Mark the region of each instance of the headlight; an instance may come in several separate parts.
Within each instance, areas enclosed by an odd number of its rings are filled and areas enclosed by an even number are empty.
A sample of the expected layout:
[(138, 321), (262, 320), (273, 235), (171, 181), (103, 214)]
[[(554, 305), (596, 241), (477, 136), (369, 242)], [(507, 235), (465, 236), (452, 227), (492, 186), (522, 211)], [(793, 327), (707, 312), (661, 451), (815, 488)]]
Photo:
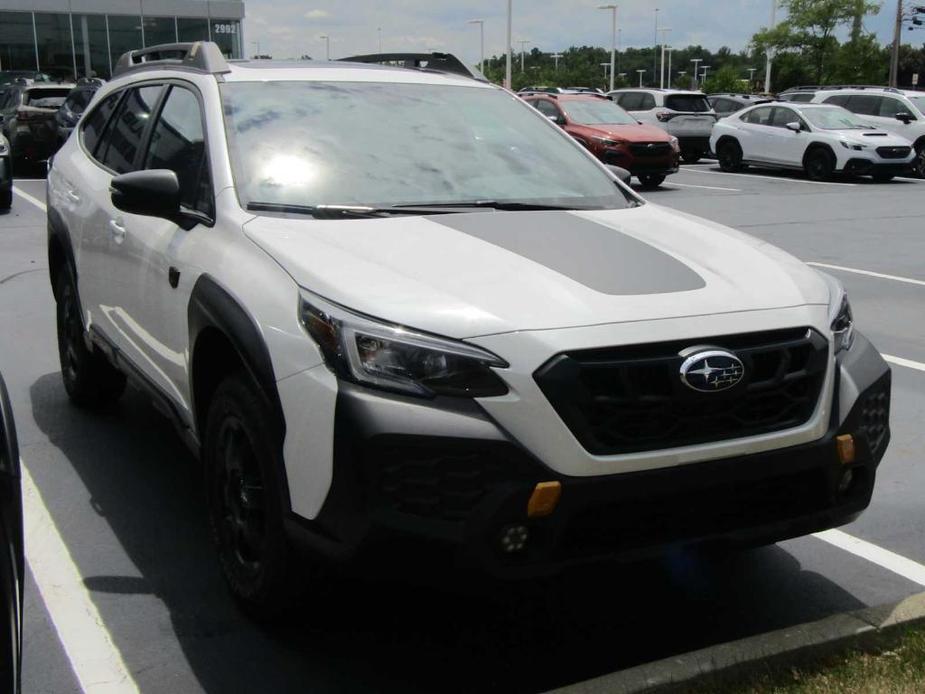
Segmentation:
[(842, 140), (840, 143), (844, 148), (853, 150), (858, 151), (862, 151), (868, 149), (867, 145), (850, 143), (850, 142)]
[(837, 305), (837, 311), (832, 318), (831, 329), (833, 333), (834, 351), (835, 354), (848, 350), (851, 346), (853, 341), (853, 318), (851, 309), (847, 294), (843, 292), (839, 303)]
[(594, 140), (601, 144), (605, 146), (612, 147), (616, 147), (625, 144), (625, 142), (611, 139), (607, 138), (595, 137)]
[(673, 149), (678, 150), (679, 148), (679, 140), (676, 136), (671, 136), (670, 139), (670, 143)]
[(439, 395), (462, 397), (487, 397), (505, 395), (509, 389), (491, 367), (506, 368), (508, 364), (488, 351), (457, 341), (417, 332), (351, 312), (303, 290), (300, 299), (300, 319), (305, 328), (318, 344), (328, 365), (342, 378), (368, 386), (417, 396), (432, 397)]

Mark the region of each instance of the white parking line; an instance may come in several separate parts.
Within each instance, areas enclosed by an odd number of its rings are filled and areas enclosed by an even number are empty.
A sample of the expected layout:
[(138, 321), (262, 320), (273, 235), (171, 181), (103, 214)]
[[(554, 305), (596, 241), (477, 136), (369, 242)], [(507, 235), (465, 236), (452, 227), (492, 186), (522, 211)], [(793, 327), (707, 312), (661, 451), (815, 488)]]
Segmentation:
[(733, 192), (742, 192), (741, 189), (708, 186), (676, 183), (676, 182), (667, 183), (661, 185), (666, 188), (676, 187), (700, 189)]
[(885, 361), (897, 365), (920, 371), (925, 372), (925, 363), (915, 361), (903, 358), (885, 354), (881, 354)]
[(42, 201), (23, 191), (14, 186), (13, 188), (13, 192), (28, 202), (29, 202), (44, 212), (48, 211), (47, 210), (46, 205)]
[(85, 694), (133, 694), (139, 691), (97, 610), (84, 584), (81, 576), (26, 466), (22, 462), (22, 476), (26, 557), (46, 608), (80, 686)]
[(925, 587), (925, 566), (909, 559), (837, 529), (832, 529), (812, 535), (815, 537), (843, 550), (867, 560), (900, 576)]
[(925, 281), (921, 280), (892, 275), (859, 269), (816, 262), (812, 262), (808, 261), (806, 264), (817, 267), (857, 274), (883, 279), (891, 280), (916, 285), (925, 286)]
[[(853, 183), (830, 182), (803, 180), (805, 179), (784, 178), (770, 175), (743, 173), (734, 173), (699, 169), (695, 171), (688, 171), (688, 173), (742, 177), (767, 179), (781, 183), (786, 183), (827, 186), (852, 187), (858, 185)], [(689, 168), (689, 165), (681, 168), (682, 173)]]

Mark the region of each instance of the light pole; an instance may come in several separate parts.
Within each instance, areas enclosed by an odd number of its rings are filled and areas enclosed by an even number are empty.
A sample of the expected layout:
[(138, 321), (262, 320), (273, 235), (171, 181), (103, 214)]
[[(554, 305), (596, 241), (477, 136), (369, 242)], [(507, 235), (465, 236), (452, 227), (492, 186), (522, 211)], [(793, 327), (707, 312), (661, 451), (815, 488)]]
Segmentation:
[(531, 42), (528, 40), (520, 40), (516, 41), (521, 45), (521, 72), (523, 73), (525, 69), (525, 45)]
[(639, 76), (639, 87), (642, 88), (643, 86), (643, 74), (647, 71), (643, 69), (638, 69), (637, 72)]
[(707, 72), (707, 71), (712, 67), (708, 65), (703, 65), (701, 68), (702, 71), (701, 76), (701, 84), (704, 85), (706, 80)]
[(259, 58), (260, 54), (260, 45), (259, 40), (257, 41), (251, 41), (252, 45), (255, 45), (255, 57)]
[(699, 66), (703, 59), (692, 59), (691, 61), (694, 65), (692, 86), (692, 90), (697, 88), (697, 84), (699, 72), (698, 66)]
[(557, 73), (558, 69), (558, 64), (560, 59), (564, 57), (563, 54), (561, 54), (557, 52), (551, 55), (555, 62), (555, 70)]
[(378, 51), (381, 55), (382, 52), (382, 30), (381, 26), (377, 28), (378, 50)]
[(617, 31), (617, 70), (620, 71), (620, 55), (622, 44), (622, 28), (618, 28)]
[(617, 24), (617, 16), (618, 6), (614, 4), (608, 4), (606, 5), (600, 5), (597, 9), (611, 10), (612, 14), (612, 37), (610, 63), (610, 80), (609, 85), (610, 91), (614, 91), (614, 79), (616, 63)]
[(749, 74), (749, 87), (750, 91), (753, 87), (754, 83), (754, 73), (758, 70), (755, 68), (748, 68)]
[[(771, 94), (771, 80), (772, 64), (774, 56), (774, 49), (770, 47), (767, 49), (766, 64), (765, 84), (764, 88), (766, 93)], [(777, 23), (776, 20), (777, 0), (771, 0), (771, 8), (769, 29), (774, 29)]]
[(330, 36), (326, 34), (324, 35), (320, 35), (319, 38), (325, 41), (326, 51), (326, 60), (330, 62)]
[(478, 24), (480, 31), (480, 57), (479, 68), (480, 72), (484, 73), (484, 19), (473, 19), (468, 21), (468, 24)]
[(506, 42), (506, 63), (505, 80), (504, 85), (507, 89), (511, 89), (512, 83), (512, 35), (512, 0), (508, 0), (507, 7)]
[(671, 29), (667, 27), (662, 27), (658, 29), (658, 33), (661, 34), (661, 57), (660, 80), (660, 88), (665, 88), (665, 55), (666, 51), (665, 34), (670, 33)]
[(675, 49), (675, 48), (670, 46), (665, 49), (668, 55), (667, 80), (666, 85), (670, 90), (672, 87), (672, 83), (671, 79), (672, 71), (672, 55)]
[(657, 72), (658, 54), (658, 43), (659, 21), (659, 7), (654, 9), (655, 22), (653, 54), (653, 75)]

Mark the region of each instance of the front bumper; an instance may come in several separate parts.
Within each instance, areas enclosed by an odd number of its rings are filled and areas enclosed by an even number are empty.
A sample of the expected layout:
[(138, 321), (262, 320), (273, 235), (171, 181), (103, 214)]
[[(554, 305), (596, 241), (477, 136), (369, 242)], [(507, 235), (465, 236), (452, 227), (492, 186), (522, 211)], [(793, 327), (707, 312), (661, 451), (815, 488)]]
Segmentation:
[[(889, 442), (890, 370), (870, 344), (859, 334), (850, 353), (841, 357), (831, 420), (826, 434), (817, 441), (781, 449), (687, 465), (614, 475), (570, 477), (551, 470), (501, 433), (475, 402), (454, 400), (427, 404), (379, 394), (343, 383), (338, 394), (334, 449), (334, 478), (322, 511), (313, 522), (291, 516), (286, 526), (294, 544), (334, 558), (368, 560), (381, 567), (384, 552), (390, 565), (425, 564), (429, 568), (473, 567), (502, 577), (521, 577), (551, 572), (575, 564), (604, 560), (636, 560), (664, 552), (666, 548), (697, 544), (741, 546), (769, 543), (845, 524), (858, 516), (870, 503), (877, 468)], [(545, 518), (527, 518), (527, 502), (536, 483), (558, 481), (563, 490), (556, 512)], [(501, 549), (501, 535), (511, 529), (527, 529), (528, 538), (521, 552), (507, 553)], [(840, 434), (854, 435), (857, 457), (849, 467), (839, 461), (835, 438)], [(852, 480), (843, 490), (839, 487), (850, 468)], [(448, 414), (464, 424), (447, 428)], [(417, 425), (407, 416), (418, 408)]]
[(861, 158), (853, 158), (848, 160), (843, 169), (844, 173), (859, 175), (867, 175), (880, 174), (901, 176), (906, 175), (911, 175), (913, 171), (913, 161), (907, 163), (892, 161), (879, 161)]
[(619, 166), (629, 171), (634, 176), (649, 174), (670, 175), (678, 172), (680, 165), (680, 153), (673, 151), (668, 155), (653, 157), (641, 157), (623, 149), (606, 149), (600, 158), (606, 164)]
[(47, 160), (56, 150), (56, 135), (53, 130), (43, 125), (33, 127), (29, 129), (20, 129), (15, 134), (11, 134), (11, 147), (17, 159), (27, 160), (37, 162)]

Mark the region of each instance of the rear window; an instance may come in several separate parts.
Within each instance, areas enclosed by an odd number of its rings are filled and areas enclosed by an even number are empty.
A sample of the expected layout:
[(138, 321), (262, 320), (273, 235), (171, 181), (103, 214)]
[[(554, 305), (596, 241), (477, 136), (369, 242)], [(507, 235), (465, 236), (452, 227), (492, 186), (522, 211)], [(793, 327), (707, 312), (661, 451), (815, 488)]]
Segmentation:
[(83, 113), (87, 106), (90, 102), (95, 92), (94, 90), (86, 89), (72, 91), (67, 99), (68, 108), (74, 113), (78, 114)]
[(24, 97), (23, 104), (39, 108), (59, 108), (64, 102), (71, 90), (70, 88), (63, 88), (59, 89), (51, 88), (44, 88), (42, 89), (27, 90)]
[(665, 97), (665, 107), (676, 111), (687, 112), (707, 112), (711, 110), (710, 104), (704, 96), (679, 94), (681, 95), (669, 95)]

